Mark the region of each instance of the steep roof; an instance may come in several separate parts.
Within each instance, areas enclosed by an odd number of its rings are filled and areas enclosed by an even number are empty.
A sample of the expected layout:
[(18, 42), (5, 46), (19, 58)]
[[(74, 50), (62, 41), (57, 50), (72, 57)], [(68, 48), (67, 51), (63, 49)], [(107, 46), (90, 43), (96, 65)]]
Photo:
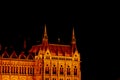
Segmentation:
[(32, 48), (28, 51), (31, 53), (35, 53), (39, 52), (40, 48), (41, 50), (45, 49), (46, 50), (48, 48), (50, 51), (52, 55), (60, 56), (58, 55), (65, 56), (66, 55), (71, 56), (72, 54), (71, 46), (69, 45), (53, 44), (49, 44), (47, 45), (49, 46), (45, 47), (41, 44), (40, 45), (36, 45), (32, 46)]

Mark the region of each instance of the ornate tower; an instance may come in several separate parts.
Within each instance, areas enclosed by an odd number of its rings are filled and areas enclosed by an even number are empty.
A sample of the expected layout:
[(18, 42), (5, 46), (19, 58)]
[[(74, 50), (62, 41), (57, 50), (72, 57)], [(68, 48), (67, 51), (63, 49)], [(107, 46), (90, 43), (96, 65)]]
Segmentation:
[[(71, 44), (72, 52), (72, 56), (74, 61), (72, 62), (72, 66), (74, 66), (74, 75), (75, 75), (75, 70), (76, 70), (77, 77), (75, 76), (74, 77), (73, 79), (79, 77), (78, 78), (81, 80), (81, 73), (80, 66), (81, 68), (80, 63), (80, 54), (77, 49), (76, 41), (74, 28), (73, 27), (72, 34), (72, 39)], [(75, 66), (73, 65), (77, 65)]]
[[(46, 26), (45, 24), (43, 37), (42, 39), (42, 43), (38, 45), (33, 46), (30, 51), (35, 53), (38, 52), (38, 55), (35, 56), (35, 65), (36, 73), (35, 71), (36, 78), (35, 76), (36, 80), (41, 80), (39, 79), (44, 80), (81, 80), (81, 76), (80, 63), (80, 54), (77, 49), (74, 29), (73, 27), (72, 34), (72, 38), (71, 43), (70, 45), (58, 44), (54, 44), (48, 43), (48, 39)], [(39, 71), (40, 73), (40, 74), (38, 73)]]
[(45, 57), (46, 51), (48, 48), (48, 38), (47, 33), (46, 24), (44, 27), (44, 31), (42, 39), (42, 44), (40, 44), (41, 46), (42, 47), (38, 48), (37, 52), (38, 50), (38, 55), (35, 56), (35, 68), (36, 70), (35, 71), (36, 77), (34, 78), (44, 80), (45, 76)]

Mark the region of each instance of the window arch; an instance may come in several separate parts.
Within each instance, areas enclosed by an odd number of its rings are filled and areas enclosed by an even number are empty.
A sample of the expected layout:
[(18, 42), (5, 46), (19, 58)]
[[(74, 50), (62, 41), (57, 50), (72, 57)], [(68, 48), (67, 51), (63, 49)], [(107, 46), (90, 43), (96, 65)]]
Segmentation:
[(70, 75), (70, 67), (68, 65), (67, 70), (67, 75)]
[(9, 58), (9, 56), (7, 52), (8, 51), (4, 51), (4, 53), (2, 55), (3, 58)]
[(63, 66), (61, 64), (60, 70), (60, 74), (63, 75)]
[(25, 52), (21, 52), (19, 56), (20, 59), (26, 59), (26, 57), (24, 53)]
[(54, 64), (53, 69), (53, 74), (56, 74), (56, 66)]
[(77, 67), (75, 65), (74, 70), (74, 75), (77, 75)]
[(45, 68), (45, 73), (48, 74), (49, 74), (49, 68), (48, 63)]
[(30, 60), (33, 60), (33, 58), (32, 54), (30, 54), (26, 57)]
[(16, 52), (14, 51), (13, 51), (10, 57), (13, 58), (17, 58)]

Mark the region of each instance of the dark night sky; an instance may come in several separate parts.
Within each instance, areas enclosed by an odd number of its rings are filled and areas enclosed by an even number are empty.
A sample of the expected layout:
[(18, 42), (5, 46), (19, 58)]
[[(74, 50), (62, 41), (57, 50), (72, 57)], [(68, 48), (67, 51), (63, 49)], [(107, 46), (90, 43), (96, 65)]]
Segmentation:
[[(106, 28), (107, 25), (108, 27), (107, 22), (111, 27), (111, 24), (107, 21), (106, 17), (102, 17), (106, 15), (104, 15), (98, 11), (99, 12), (95, 11), (97, 9), (92, 9), (92, 7), (87, 7), (82, 6), (82, 7), (76, 10), (70, 8), (69, 11), (64, 9), (64, 11), (60, 10), (57, 7), (57, 10), (45, 9), (46, 10), (37, 9), (37, 11), (33, 9), (26, 9), (28, 8), (23, 9), (19, 9), (15, 10), (11, 8), (4, 9), (4, 10), (0, 12), (2, 13), (0, 16), (0, 42), (3, 46), (8, 46), (12, 45), (16, 48), (22, 48), (23, 44), (23, 39), (26, 38), (27, 42), (27, 46), (30, 47), (30, 46), (36, 44), (40, 44), (36, 41), (40, 41), (41, 44), (41, 38), (42, 39), (44, 24), (48, 25), (47, 26), (47, 31), (50, 44), (51, 43), (57, 43), (57, 38), (60, 37), (62, 45), (63, 44), (70, 44), (72, 31), (72, 29), (73, 25), (75, 29), (75, 33), (77, 41), (77, 45), (78, 49), (81, 54), (82, 66), (82, 74), (83, 80), (97, 80), (97, 76), (99, 73), (100, 72), (104, 72), (104, 73), (102, 76), (107, 76), (105, 75), (106, 73), (110, 74), (110, 76), (115, 77), (117, 76), (118, 78), (118, 73), (114, 73), (120, 71), (115, 67), (117, 62), (112, 64), (115, 66), (107, 67), (111, 65), (111, 61), (112, 56), (114, 59), (116, 56), (110, 54), (115, 51), (113, 51), (113, 47), (110, 47), (110, 43), (108, 41), (111, 35), (110, 29)], [(73, 13), (74, 11), (74, 15), (69, 13)], [(110, 73), (107, 73), (110, 71), (111, 71), (111, 75)], [(102, 65), (105, 63), (105, 64), (103, 67)], [(103, 70), (98, 70), (101, 68)], [(109, 71), (107, 72), (106, 69)], [(111, 49), (111, 51), (108, 50)], [(109, 54), (109, 58), (108, 56)], [(105, 68), (105, 72), (104, 71)]]

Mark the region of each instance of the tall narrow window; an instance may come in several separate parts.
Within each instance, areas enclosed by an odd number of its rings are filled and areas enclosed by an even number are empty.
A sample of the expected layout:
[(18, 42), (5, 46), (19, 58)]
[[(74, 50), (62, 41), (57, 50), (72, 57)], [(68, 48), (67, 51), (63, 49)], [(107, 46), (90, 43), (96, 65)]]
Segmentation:
[(30, 71), (28, 66), (28, 68), (28, 75), (29, 73)]
[(49, 74), (49, 69), (48, 65), (46, 65), (45, 72), (47, 74)]
[(24, 67), (22, 67), (22, 74), (24, 74)]
[(5, 73), (7, 73), (7, 66), (5, 66)]
[(63, 75), (63, 68), (61, 64), (60, 70), (60, 74)]
[(68, 65), (67, 70), (67, 75), (70, 75), (70, 67)]
[(2, 66), (2, 73), (4, 73), (4, 66)]
[(13, 73), (13, 69), (14, 70), (12, 66), (11, 68), (11, 73)]
[(24, 67), (24, 71), (26, 75), (26, 67)]
[(13, 72), (15, 75), (15, 66)]
[(6, 73), (8, 73), (8, 65), (6, 65)]
[(10, 73), (10, 67), (8, 65), (8, 73)]
[(18, 75), (18, 67), (16, 67), (16, 72)]
[(56, 74), (56, 66), (54, 64), (53, 69), (53, 74)]
[(77, 69), (75, 65), (74, 71), (74, 75), (77, 75)]
[(19, 69), (20, 75), (21, 73), (21, 66)]
[(30, 68), (30, 74), (32, 74), (32, 68)]
[(25, 74), (26, 70), (25, 66), (24, 68), (23, 66), (23, 74)]

